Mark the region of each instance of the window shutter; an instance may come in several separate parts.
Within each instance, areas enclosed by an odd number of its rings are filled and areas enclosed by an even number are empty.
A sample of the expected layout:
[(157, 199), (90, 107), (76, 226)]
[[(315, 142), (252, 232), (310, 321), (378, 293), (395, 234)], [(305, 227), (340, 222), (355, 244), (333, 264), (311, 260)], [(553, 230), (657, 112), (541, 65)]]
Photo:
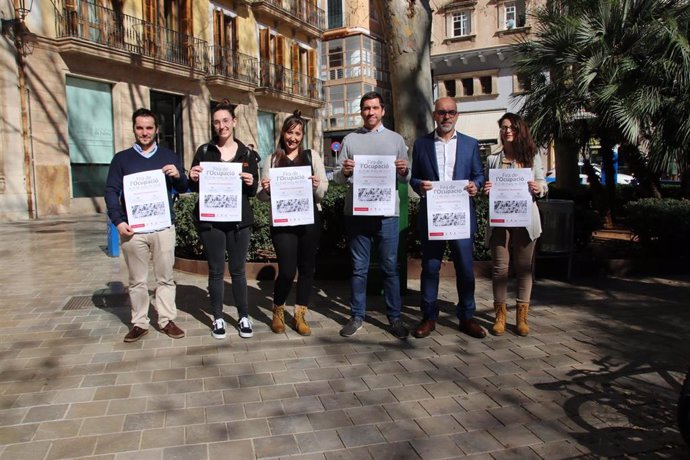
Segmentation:
[(157, 0), (144, 0), (144, 18), (145, 22), (144, 29), (144, 45), (147, 53), (151, 53), (155, 55), (157, 51), (156, 40), (158, 20), (157, 19)]
[(300, 70), (300, 64), (299, 60), (300, 52), (299, 45), (295, 44), (297, 43), (292, 43), (291, 48), (291, 63), (292, 69), (294, 73), (301, 73)]
[(281, 35), (277, 35), (276, 38), (275, 63), (278, 65), (285, 67), (286, 62), (285, 61), (285, 49), (286, 45), (285, 41), (285, 37)]
[(193, 35), (193, 26), (192, 9), (191, 0), (183, 0), (180, 10), (180, 32), (187, 35), (191, 38)]
[(213, 14), (213, 43), (216, 49), (222, 48), (224, 46), (222, 30), (223, 25), (222, 22), (223, 17), (222, 16), (222, 12), (214, 9)]
[(266, 29), (260, 29), (260, 56), (262, 60), (269, 61), (270, 59), (270, 41), (269, 29), (265, 28)]
[(314, 78), (318, 78), (317, 57), (316, 50), (309, 50), (307, 55), (308, 59), (308, 75)]
[(314, 99), (319, 98), (318, 88), (316, 80), (318, 77), (317, 59), (316, 50), (311, 49), (307, 51), (308, 67), (307, 71), (308, 73), (308, 85), (309, 97), (314, 98)]
[(260, 77), (261, 81), (260, 84), (265, 87), (270, 86), (270, 33), (269, 29), (265, 28), (259, 30), (260, 60)]

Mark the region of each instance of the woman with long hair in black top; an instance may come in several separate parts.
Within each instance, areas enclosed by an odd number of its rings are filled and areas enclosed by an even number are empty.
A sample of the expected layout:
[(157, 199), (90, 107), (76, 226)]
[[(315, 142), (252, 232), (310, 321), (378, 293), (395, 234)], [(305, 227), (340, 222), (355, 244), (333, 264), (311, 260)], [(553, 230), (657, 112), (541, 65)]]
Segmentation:
[(312, 173), (311, 177), (314, 202), (314, 223), (301, 225), (271, 228), (271, 234), (278, 261), (279, 270), (274, 289), (272, 332), (281, 333), (285, 331), (284, 312), (284, 305), (290, 292), (295, 275), (298, 271), (296, 299), (294, 311), (294, 328), (300, 335), (311, 335), (311, 330), (306, 320), (315, 267), (315, 262), (320, 236), (320, 203), (328, 187), (328, 180), (326, 176), (323, 161), (317, 152), (303, 149), (302, 144), (305, 132), (306, 122), (296, 110), (293, 115), (286, 119), (281, 130), (280, 137), (275, 153), (264, 162), (262, 173), (262, 188), (257, 197), (264, 201), (270, 201), (270, 168), (297, 166), (310, 166)]

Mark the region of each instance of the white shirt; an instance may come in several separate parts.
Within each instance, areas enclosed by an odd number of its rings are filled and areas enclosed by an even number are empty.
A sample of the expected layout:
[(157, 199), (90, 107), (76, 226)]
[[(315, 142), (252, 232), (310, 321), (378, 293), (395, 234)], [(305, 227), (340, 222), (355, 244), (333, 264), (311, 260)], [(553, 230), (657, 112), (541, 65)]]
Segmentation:
[(446, 142), (435, 132), (434, 135), (434, 143), (439, 175), (439, 180), (444, 181), (448, 181), (453, 180), (453, 174), (455, 165), (457, 144), (457, 133), (455, 130), (451, 139)]

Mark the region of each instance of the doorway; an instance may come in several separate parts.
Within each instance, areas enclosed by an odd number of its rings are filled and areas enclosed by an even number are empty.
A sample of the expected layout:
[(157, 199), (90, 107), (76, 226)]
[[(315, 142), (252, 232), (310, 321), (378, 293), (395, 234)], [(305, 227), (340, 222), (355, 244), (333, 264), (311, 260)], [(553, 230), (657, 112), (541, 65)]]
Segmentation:
[(182, 164), (185, 164), (183, 141), (182, 104), (183, 98), (176, 95), (166, 93), (151, 91), (150, 98), (151, 110), (159, 117), (159, 122), (158, 145), (171, 149), (180, 156)]

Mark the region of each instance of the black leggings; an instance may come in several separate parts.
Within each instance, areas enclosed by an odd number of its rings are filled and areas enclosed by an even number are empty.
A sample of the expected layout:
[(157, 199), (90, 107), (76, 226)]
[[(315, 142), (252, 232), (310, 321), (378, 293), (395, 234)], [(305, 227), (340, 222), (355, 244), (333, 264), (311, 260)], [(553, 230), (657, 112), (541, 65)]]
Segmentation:
[(251, 226), (238, 229), (236, 225), (213, 224), (212, 229), (200, 231), (199, 236), (204, 246), (209, 268), (209, 292), (214, 319), (223, 318), (224, 283), (223, 278), (225, 268), (226, 250), (228, 255), (228, 264), (232, 282), (233, 297), (238, 310), (239, 317), (248, 316), (247, 283), (245, 270), (246, 260), (251, 234)]
[(279, 270), (274, 289), (274, 303), (281, 306), (285, 303), (291, 289), (297, 270), (299, 271), (296, 296), (296, 305), (308, 306), (314, 276), (316, 255), (318, 248), (321, 230), (320, 222), (317, 213), (314, 224), (289, 227), (272, 227), (271, 231), (273, 244), (277, 255)]

